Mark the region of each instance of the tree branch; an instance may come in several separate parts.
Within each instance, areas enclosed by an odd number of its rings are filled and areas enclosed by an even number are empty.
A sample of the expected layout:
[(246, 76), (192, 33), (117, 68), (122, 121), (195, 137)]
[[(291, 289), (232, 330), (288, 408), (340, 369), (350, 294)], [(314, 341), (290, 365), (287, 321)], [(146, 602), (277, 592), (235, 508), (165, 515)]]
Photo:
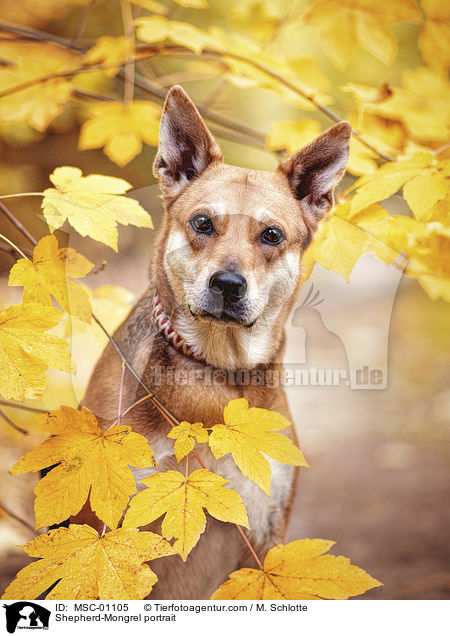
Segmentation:
[(1, 417), (13, 428), (19, 432), (25, 435), (29, 435), (29, 432), (16, 424), (0, 409), (0, 417)]
[(0, 507), (7, 515), (23, 524), (25, 526), (35, 534), (36, 534), (35, 528), (28, 522), (17, 515), (8, 508), (1, 502), (0, 503)]
[(10, 211), (0, 200), (0, 210), (16, 228), (33, 246), (37, 246), (37, 242), (34, 238), (23, 225)]

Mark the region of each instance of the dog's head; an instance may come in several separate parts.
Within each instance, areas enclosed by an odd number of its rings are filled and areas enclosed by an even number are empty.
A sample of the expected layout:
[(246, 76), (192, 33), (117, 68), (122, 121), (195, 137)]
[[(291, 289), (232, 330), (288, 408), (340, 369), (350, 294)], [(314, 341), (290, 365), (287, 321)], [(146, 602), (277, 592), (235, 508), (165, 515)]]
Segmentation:
[[(192, 102), (182, 88), (176, 86), (169, 91), (161, 119), (159, 148), (154, 165), (154, 174), (158, 177), (166, 209), (162, 265), (177, 303), (177, 326), (188, 342), (213, 364), (238, 367), (268, 362), (274, 353), (298, 283), (301, 256), (311, 240), (318, 223), (333, 205), (333, 189), (344, 174), (348, 159), (351, 128), (347, 121), (337, 124), (284, 161), (275, 172), (251, 170), (225, 164), (220, 149)], [(217, 360), (214, 351), (220, 348), (221, 352)], [(223, 351), (228, 342), (230, 352)]]

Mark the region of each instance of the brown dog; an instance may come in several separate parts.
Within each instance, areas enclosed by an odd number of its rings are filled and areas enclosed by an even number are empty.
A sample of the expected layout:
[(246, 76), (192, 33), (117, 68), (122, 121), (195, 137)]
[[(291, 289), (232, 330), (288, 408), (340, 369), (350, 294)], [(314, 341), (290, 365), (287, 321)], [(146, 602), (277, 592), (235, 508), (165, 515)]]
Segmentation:
[[(245, 397), (250, 405), (276, 410), (291, 420), (284, 389), (267, 384), (236, 382), (239, 371), (280, 369), (284, 346), (284, 325), (293, 304), (299, 277), (301, 255), (311, 240), (318, 222), (332, 207), (334, 188), (344, 173), (348, 159), (351, 129), (347, 121), (337, 124), (283, 162), (274, 173), (225, 165), (219, 148), (190, 99), (180, 86), (169, 91), (161, 120), (159, 149), (153, 168), (159, 181), (167, 214), (158, 235), (149, 288), (114, 335), (122, 351), (145, 384), (155, 390), (160, 400), (179, 420), (202, 421), (207, 428), (223, 421), (223, 409), (230, 399)], [(152, 563), (159, 579), (151, 597), (170, 599), (207, 599), (232, 571), (249, 563), (247, 549), (235, 527), (208, 517), (206, 530), (184, 564), (177, 556)], [(240, 472), (229, 455), (217, 461), (203, 444), (197, 450), (207, 468), (230, 480), (229, 486), (241, 494), (248, 513), (251, 529), (248, 537), (261, 556), (284, 536), (296, 469), (272, 461), (271, 498)], [(121, 371), (120, 359), (109, 344), (96, 367), (83, 403), (97, 415), (110, 421), (116, 419)], [(177, 469), (168, 423), (148, 400), (131, 411), (124, 421), (149, 439), (159, 465), (157, 470)], [(146, 393), (128, 372), (124, 383), (123, 409)], [(140, 470), (135, 477), (139, 479), (153, 472)], [(206, 383), (206, 370), (214, 373)]]

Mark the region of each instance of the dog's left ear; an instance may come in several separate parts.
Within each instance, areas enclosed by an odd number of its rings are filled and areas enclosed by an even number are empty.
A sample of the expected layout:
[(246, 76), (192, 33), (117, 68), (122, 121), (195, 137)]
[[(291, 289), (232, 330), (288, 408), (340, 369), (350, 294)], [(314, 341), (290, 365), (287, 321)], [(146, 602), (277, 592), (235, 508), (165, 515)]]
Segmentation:
[(219, 147), (204, 122), (197, 109), (181, 86), (173, 86), (168, 93), (164, 106), (160, 124), (159, 148), (153, 166), (153, 173), (159, 180), (164, 199), (168, 202), (175, 197), (194, 179), (198, 176), (213, 162), (223, 161), (223, 157)]
[(312, 142), (286, 159), (277, 169), (288, 179), (292, 192), (302, 205), (302, 209), (308, 221), (312, 222), (313, 229), (331, 208), (333, 204), (333, 190), (344, 174), (348, 162), (351, 133), (351, 126), (347, 121), (342, 121), (326, 131)]

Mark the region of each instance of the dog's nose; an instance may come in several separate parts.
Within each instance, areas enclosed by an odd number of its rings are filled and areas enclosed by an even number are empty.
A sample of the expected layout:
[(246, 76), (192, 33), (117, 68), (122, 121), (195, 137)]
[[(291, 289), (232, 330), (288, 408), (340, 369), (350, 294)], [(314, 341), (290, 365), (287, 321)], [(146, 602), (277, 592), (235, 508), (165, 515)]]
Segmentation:
[(242, 275), (228, 271), (219, 271), (212, 275), (209, 282), (209, 286), (211, 293), (218, 296), (222, 296), (224, 302), (236, 302), (243, 298), (247, 289), (247, 284), (246, 280)]

